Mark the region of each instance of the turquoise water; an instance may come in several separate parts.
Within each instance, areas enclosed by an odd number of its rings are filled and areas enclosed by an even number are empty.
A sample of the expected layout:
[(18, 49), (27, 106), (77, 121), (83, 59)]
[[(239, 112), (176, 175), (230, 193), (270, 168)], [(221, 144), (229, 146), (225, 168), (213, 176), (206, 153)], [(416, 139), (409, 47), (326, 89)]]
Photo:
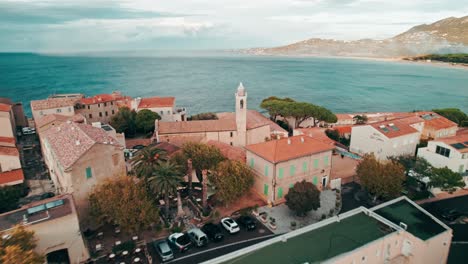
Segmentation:
[(234, 93), (239, 82), (242, 81), (247, 90), (249, 108), (256, 109), (263, 98), (273, 95), (290, 97), (324, 106), (336, 112), (385, 111), (410, 111), (416, 109), (429, 109), (441, 107), (457, 107), (468, 113), (468, 70), (417, 64), (332, 58), (299, 58), (240, 56), (165, 56), (135, 57), (111, 56), (52, 56), (29, 54), (5, 54), (0, 54), (0, 96), (9, 97), (16, 101), (22, 101), (29, 115), (29, 100), (42, 99), (53, 93), (73, 93), (78, 92), (91, 95), (119, 90), (131, 96), (177, 96), (177, 105), (188, 107), (191, 113), (210, 111), (231, 111), (234, 107)]

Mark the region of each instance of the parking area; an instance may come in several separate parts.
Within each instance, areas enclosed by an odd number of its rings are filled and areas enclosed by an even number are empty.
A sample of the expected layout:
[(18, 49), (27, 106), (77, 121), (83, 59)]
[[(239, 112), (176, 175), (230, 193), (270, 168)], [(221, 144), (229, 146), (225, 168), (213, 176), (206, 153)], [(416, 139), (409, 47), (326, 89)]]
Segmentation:
[[(257, 226), (256, 230), (248, 231), (242, 226), (240, 232), (231, 235), (223, 228), (221, 228), (224, 236), (223, 240), (219, 242), (214, 242), (210, 240), (206, 246), (199, 248), (193, 246), (187, 251), (183, 253), (177, 252), (173, 250), (174, 252), (175, 259), (165, 263), (184, 264), (199, 263), (231, 252), (243, 248), (270, 238), (274, 236), (270, 230), (257, 220)], [(149, 252), (152, 257), (154, 263), (161, 263), (159, 258), (151, 242), (147, 247)], [(160, 239), (155, 242), (161, 241)]]

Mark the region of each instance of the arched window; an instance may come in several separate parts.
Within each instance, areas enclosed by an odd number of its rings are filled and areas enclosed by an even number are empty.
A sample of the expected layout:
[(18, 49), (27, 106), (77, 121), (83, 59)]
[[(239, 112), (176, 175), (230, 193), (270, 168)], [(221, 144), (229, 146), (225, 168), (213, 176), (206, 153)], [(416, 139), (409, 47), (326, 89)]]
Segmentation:
[(240, 109), (243, 109), (244, 105), (244, 102), (242, 98), (240, 101)]

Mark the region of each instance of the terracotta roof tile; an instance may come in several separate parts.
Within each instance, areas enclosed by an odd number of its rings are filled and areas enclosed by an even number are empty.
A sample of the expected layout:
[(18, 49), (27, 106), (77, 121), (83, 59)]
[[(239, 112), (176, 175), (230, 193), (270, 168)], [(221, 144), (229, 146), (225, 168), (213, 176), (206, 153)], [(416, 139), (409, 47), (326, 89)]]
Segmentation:
[(173, 107), (175, 103), (175, 97), (152, 97), (148, 98), (141, 98), (138, 108), (147, 108), (166, 107)]
[(405, 135), (416, 133), (419, 131), (409, 125), (406, 121), (402, 121), (398, 119), (393, 119), (395, 120), (392, 120), (380, 122), (370, 124), (370, 126), (382, 133), (382, 134), (388, 138), (393, 138)]
[(338, 126), (333, 128), (338, 131), (340, 135), (349, 134), (351, 134), (352, 128), (352, 126)]
[(159, 134), (167, 134), (190, 133), (204, 132), (223, 131), (234, 131), (237, 129), (236, 125), (235, 120), (198, 120), (194, 121), (170, 122), (159, 122), (158, 126), (158, 130)]
[(11, 105), (3, 103), (0, 103), (0, 111), (3, 112), (10, 112), (11, 110)]
[(442, 138), (440, 138), (436, 140), (433, 141), (438, 142), (443, 142), (448, 145), (456, 144), (459, 146), (458, 150), (455, 146), (451, 146), (457, 151), (461, 153), (468, 153), (468, 133), (464, 133), (462, 134), (450, 137)]
[(295, 130), (298, 131), (303, 135), (305, 135), (307, 136), (320, 141), (329, 145), (334, 145), (336, 142), (328, 137), (325, 133), (325, 129), (317, 127), (313, 127), (309, 128), (300, 128)]
[[(277, 124), (257, 111), (253, 110), (248, 110), (247, 113), (247, 129), (252, 129), (268, 125), (270, 126), (270, 131), (272, 132), (289, 133)], [(222, 113), (218, 113), (216, 114), (220, 121), (221, 120), (234, 120), (235, 123), (235, 112), (224, 112)]]
[(239, 147), (235, 147), (228, 144), (217, 141), (211, 140), (206, 143), (210, 145), (217, 147), (220, 151), (222, 155), (231, 160), (235, 160), (245, 162), (246, 160), (246, 153), (245, 149)]
[(75, 105), (79, 100), (78, 98), (47, 98), (49, 99), (41, 100), (35, 100), (31, 101), (31, 106), (32, 110), (38, 110), (51, 109), (65, 107), (69, 106), (70, 107), (74, 107)]
[[(306, 136), (299, 135), (287, 138), (260, 143), (246, 146), (246, 149), (267, 160), (273, 163), (276, 163), (314, 154), (326, 151), (330, 151), (334, 149), (334, 147), (319, 140)], [(288, 143), (290, 140), (290, 144)]]
[(426, 129), (427, 128), (432, 128), (436, 130), (457, 127), (458, 125), (454, 122), (444, 117), (432, 112), (428, 112), (430, 113), (421, 114), (420, 117), (424, 120)]
[(80, 99), (80, 103), (86, 105), (102, 103), (107, 102), (115, 101), (121, 98), (121, 96), (117, 94), (99, 94), (101, 95), (96, 95), (92, 97), (82, 98)]
[(59, 126), (48, 130), (45, 133), (45, 137), (55, 155), (60, 162), (64, 169), (69, 168), (95, 144), (108, 144), (121, 147), (117, 139), (114, 138), (108, 134), (102, 129), (90, 125), (71, 122), (65, 122)]
[(344, 120), (353, 119), (354, 115), (353, 114), (339, 113), (337, 114), (335, 114), (338, 120)]
[(167, 155), (171, 156), (171, 155), (181, 149), (177, 146), (168, 142), (160, 142), (155, 145), (158, 148), (166, 151)]
[(15, 169), (17, 170), (13, 170), (5, 172), (0, 172), (0, 186), (15, 184), (17, 184), (17, 182), (24, 182), (24, 177), (23, 170), (21, 169)]
[(19, 152), (17, 148), (15, 147), (10, 147), (0, 146), (0, 155), (14, 156), (18, 156), (19, 158)]
[(0, 137), (0, 146), (6, 146), (15, 147), (16, 143), (16, 142), (15, 138), (11, 137)]

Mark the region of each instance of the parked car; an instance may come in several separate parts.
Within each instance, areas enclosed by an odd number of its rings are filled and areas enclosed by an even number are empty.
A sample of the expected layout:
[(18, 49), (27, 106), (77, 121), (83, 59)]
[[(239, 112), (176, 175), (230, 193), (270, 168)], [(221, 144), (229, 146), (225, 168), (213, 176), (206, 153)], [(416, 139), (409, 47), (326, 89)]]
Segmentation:
[(25, 135), (29, 135), (34, 134), (36, 133), (36, 129), (35, 128), (27, 127), (23, 127), (22, 130), (22, 134)]
[(453, 221), (463, 215), (458, 211), (455, 209), (450, 209), (442, 212), (441, 217), (446, 220), (449, 221)]
[(132, 149), (140, 150), (145, 148), (147, 146), (141, 145), (136, 145), (132, 147), (134, 148)]
[(166, 241), (155, 241), (157, 242), (153, 242), (153, 246), (159, 257), (162, 263), (163, 262), (168, 261), (174, 259), (174, 255), (169, 245)]
[(198, 247), (202, 247), (207, 245), (208, 241), (208, 237), (207, 236), (203, 231), (198, 228), (191, 228), (187, 233), (191, 240), (193, 244), (194, 244)]
[(236, 221), (240, 222), (238, 223), (245, 228), (250, 231), (251, 230), (255, 230), (256, 228), (256, 221), (250, 216), (242, 216)]
[(173, 233), (175, 234), (171, 234), (168, 238), (168, 241), (172, 247), (176, 248), (178, 251), (183, 252), (187, 251), (190, 247), (191, 246), (191, 242), (189, 237), (187, 234), (181, 233)]
[(202, 227), (202, 231), (206, 234), (209, 239), (215, 242), (218, 242), (223, 240), (224, 238), (224, 236), (221, 229), (218, 225), (211, 223), (207, 223)]
[(231, 234), (233, 234), (239, 232), (240, 230), (239, 225), (231, 218), (228, 217), (221, 219), (221, 223), (224, 228)]
[(42, 194), (41, 195), (41, 200), (51, 198), (55, 196), (55, 193), (51, 192), (47, 192)]

